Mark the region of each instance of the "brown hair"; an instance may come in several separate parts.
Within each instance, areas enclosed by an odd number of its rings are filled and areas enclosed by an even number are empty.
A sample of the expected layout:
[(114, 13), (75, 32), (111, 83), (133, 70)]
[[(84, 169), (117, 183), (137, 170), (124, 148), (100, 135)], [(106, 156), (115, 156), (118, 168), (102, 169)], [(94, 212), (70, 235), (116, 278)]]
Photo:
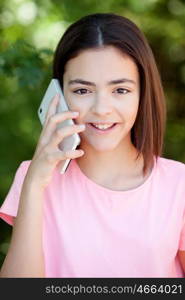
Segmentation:
[(63, 75), (65, 71), (65, 66), (68, 60), (75, 57), (83, 50), (93, 48), (99, 48), (111, 45), (121, 50), (123, 54), (129, 55), (134, 61), (138, 68), (140, 79), (140, 98), (138, 112), (135, 123), (131, 130), (131, 141), (138, 151), (137, 159), (142, 152), (144, 160), (143, 174), (146, 174), (149, 169), (153, 166), (153, 161), (154, 155), (157, 161), (158, 156), (161, 156), (163, 149), (163, 143), (166, 120), (166, 108), (165, 99), (160, 77), (152, 51), (144, 35), (136, 25), (129, 19), (119, 15), (111, 13), (97, 13), (82, 17), (82, 18), (69, 26), (59, 42), (54, 55), (53, 72), (53, 77), (59, 80), (63, 89)]

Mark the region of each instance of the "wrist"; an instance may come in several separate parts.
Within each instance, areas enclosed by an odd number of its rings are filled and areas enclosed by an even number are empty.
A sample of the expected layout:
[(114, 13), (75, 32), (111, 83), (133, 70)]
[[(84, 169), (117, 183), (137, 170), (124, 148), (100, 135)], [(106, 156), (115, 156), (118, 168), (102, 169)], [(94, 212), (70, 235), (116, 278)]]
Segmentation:
[(28, 177), (26, 176), (23, 184), (23, 188), (28, 191), (31, 191), (35, 193), (35, 192), (38, 193), (43, 193), (45, 188), (42, 183), (41, 184), (38, 180), (32, 179), (34, 178)]

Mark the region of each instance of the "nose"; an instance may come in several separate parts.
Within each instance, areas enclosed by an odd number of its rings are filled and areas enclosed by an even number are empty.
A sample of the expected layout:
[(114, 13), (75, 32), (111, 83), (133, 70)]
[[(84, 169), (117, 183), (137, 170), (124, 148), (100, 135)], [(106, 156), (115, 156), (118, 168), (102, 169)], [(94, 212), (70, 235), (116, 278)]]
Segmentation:
[(97, 95), (96, 96), (94, 100), (92, 108), (92, 112), (97, 115), (108, 115), (112, 113), (113, 107), (111, 102), (110, 95), (109, 97), (105, 95), (99, 95), (101, 94)]

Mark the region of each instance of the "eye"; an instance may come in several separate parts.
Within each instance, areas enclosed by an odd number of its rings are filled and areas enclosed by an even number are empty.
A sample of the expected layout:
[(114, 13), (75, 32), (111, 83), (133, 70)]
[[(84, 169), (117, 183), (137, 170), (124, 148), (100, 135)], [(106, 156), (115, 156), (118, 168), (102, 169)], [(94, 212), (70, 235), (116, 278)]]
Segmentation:
[(86, 94), (88, 90), (86, 89), (78, 89), (72, 92), (74, 92), (74, 93), (82, 95), (82, 94)]
[(118, 94), (126, 94), (130, 92), (128, 89), (123, 88), (119, 88), (115, 91), (118, 91)]

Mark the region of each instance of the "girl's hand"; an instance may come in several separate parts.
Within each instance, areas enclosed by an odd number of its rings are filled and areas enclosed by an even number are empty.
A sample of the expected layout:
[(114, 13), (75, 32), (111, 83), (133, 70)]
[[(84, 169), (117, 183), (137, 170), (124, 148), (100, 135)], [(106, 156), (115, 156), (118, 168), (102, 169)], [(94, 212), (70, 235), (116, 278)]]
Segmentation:
[(52, 175), (53, 170), (59, 162), (68, 158), (73, 159), (81, 156), (85, 153), (81, 149), (75, 150), (71, 150), (66, 152), (59, 150), (58, 146), (62, 140), (66, 137), (71, 135), (75, 133), (81, 132), (85, 129), (85, 125), (76, 125), (68, 126), (58, 129), (57, 124), (67, 119), (77, 118), (78, 114), (74, 115), (74, 112), (70, 111), (59, 113), (56, 114), (56, 109), (59, 98), (58, 93), (53, 99), (50, 104), (39, 140), (33, 157), (26, 176), (26, 181), (38, 184), (44, 187), (50, 182)]

